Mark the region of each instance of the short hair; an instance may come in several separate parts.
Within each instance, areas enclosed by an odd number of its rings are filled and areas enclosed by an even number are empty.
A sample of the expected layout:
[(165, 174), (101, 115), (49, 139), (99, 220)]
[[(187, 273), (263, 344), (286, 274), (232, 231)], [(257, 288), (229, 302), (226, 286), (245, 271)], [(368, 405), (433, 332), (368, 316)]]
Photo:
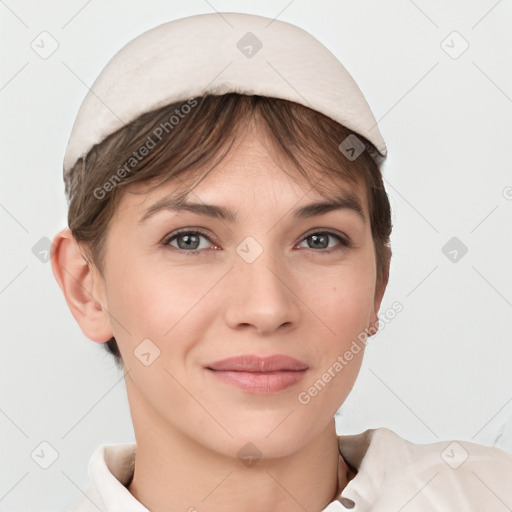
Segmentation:
[[(132, 184), (147, 182), (151, 190), (174, 178), (187, 178), (187, 185), (178, 197), (182, 202), (191, 190), (226, 156), (233, 144), (253, 119), (265, 130), (276, 158), (284, 157), (317, 191), (332, 191), (337, 179), (347, 180), (365, 185), (376, 260), (377, 286), (386, 286), (391, 256), (390, 239), (392, 227), (390, 203), (383, 183), (380, 167), (376, 160), (377, 151), (371, 142), (321, 113), (291, 101), (263, 96), (228, 93), (220, 95), (208, 95), (171, 104), (142, 115), (94, 146), (85, 157), (79, 159), (65, 179), (65, 189), (69, 204), (68, 225), (75, 239), (84, 249), (86, 257), (103, 276), (104, 262), (104, 245), (111, 219), (125, 189)], [(349, 159), (339, 148), (341, 142), (352, 135), (364, 144), (364, 151), (354, 159)], [(118, 367), (122, 369), (122, 358), (116, 341), (113, 337), (102, 346), (113, 356)], [(332, 178), (330, 186), (324, 183), (324, 178)]]

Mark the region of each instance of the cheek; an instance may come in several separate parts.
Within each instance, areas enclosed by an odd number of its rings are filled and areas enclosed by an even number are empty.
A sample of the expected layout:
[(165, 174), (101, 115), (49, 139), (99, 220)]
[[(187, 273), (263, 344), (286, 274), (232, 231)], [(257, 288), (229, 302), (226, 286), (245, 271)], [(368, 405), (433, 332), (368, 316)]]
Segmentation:
[[(190, 318), (197, 316), (196, 312), (208, 306), (208, 292), (216, 280), (215, 276), (201, 271), (195, 272), (185, 268), (160, 266), (156, 271), (147, 265), (137, 265), (135, 261), (127, 261), (110, 272), (108, 286), (108, 305), (113, 321), (112, 325), (122, 342), (129, 339), (130, 346), (136, 345), (146, 338), (152, 339), (162, 348), (181, 333), (185, 326), (190, 334)], [(179, 336), (180, 340), (185, 341), (187, 337)]]
[(340, 341), (347, 342), (352, 337), (368, 327), (373, 312), (375, 289), (375, 280), (376, 276), (373, 257), (365, 254), (359, 258), (346, 265), (333, 268), (330, 272), (323, 275), (321, 280), (304, 285), (302, 292), (306, 304), (311, 305), (311, 309), (319, 319), (323, 321), (335, 345), (339, 347)]
[(318, 343), (315, 348), (311, 375), (300, 389), (297, 399), (299, 406), (313, 416), (326, 419), (335, 414), (350, 392), (356, 380), (361, 366), (365, 348), (365, 330), (369, 325), (373, 309), (375, 274), (365, 261), (360, 261), (350, 267), (338, 268), (321, 287), (316, 287), (308, 296), (314, 305), (314, 314), (322, 321), (317, 324), (324, 334), (317, 336)]

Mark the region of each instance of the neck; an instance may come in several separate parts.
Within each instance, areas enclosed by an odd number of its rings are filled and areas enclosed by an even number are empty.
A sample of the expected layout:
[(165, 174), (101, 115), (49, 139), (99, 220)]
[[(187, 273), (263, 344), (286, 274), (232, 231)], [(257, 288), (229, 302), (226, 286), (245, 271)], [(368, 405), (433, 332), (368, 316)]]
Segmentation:
[(240, 460), (211, 451), (179, 432), (169, 430), (168, 424), (165, 432), (153, 429), (138, 429), (134, 420), (137, 445), (134, 475), (128, 489), (132, 495), (152, 512), (162, 512), (170, 510), (197, 511), (236, 511), (255, 512), (268, 509), (274, 512), (319, 511), (326, 507), (349, 482), (349, 470), (342, 458), (338, 456), (338, 444), (334, 421), (315, 440), (288, 456), (275, 459), (262, 459), (250, 467), (244, 466)]

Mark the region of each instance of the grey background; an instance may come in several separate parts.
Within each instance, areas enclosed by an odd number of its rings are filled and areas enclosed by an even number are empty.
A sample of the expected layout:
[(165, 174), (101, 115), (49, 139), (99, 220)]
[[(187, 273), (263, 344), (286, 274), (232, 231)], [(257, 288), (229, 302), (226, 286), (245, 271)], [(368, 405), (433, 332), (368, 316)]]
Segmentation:
[[(358, 382), (336, 420), (339, 433), (353, 433), (384, 425), (411, 441), (427, 443), (457, 438), (512, 450), (511, 324), (512, 307), (512, 174), (509, 156), (512, 126), (512, 4), (511, 0), (451, 1), (236, 1), (90, 0), (46, 1), (0, 0), (0, 69), (1, 146), (0, 226), (2, 237), (0, 276), (0, 315), (2, 338), (2, 370), (0, 378), (0, 511), (28, 511), (65, 510), (86, 488), (88, 458), (99, 444), (135, 441), (122, 376), (100, 346), (86, 339), (72, 317), (51, 272), (50, 263), (39, 260), (45, 241), (66, 226), (66, 206), (61, 171), (66, 142), (77, 110), (88, 88), (112, 54), (136, 35), (163, 22), (188, 15), (217, 11), (238, 11), (264, 15), (297, 24), (315, 35), (342, 61), (362, 89), (374, 113), (390, 153), (383, 170), (392, 205), (394, 224), (391, 278), (381, 311), (398, 300), (404, 308), (369, 344)], [(44, 60), (31, 46), (45, 30), (59, 45), (55, 52)], [(57, 459), (46, 470), (40, 466), (49, 463), (54, 449)], [(456, 245), (442, 249), (452, 237), (457, 237)], [(460, 248), (460, 241), (469, 249), (463, 257)], [(464, 42), (454, 30), (470, 45), (463, 54)]]

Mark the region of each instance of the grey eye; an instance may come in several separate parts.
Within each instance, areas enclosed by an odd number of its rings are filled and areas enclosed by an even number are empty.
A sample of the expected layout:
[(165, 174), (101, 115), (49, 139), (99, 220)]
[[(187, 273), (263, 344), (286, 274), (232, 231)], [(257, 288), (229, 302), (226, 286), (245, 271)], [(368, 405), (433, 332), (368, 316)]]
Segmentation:
[[(177, 249), (181, 249), (185, 251), (193, 251), (202, 249), (207, 248), (210, 241), (206, 236), (198, 232), (194, 231), (187, 231), (174, 234), (167, 240), (166, 245), (169, 245)], [(207, 241), (206, 245), (201, 245), (201, 238)], [(177, 246), (172, 242), (177, 241)]]

